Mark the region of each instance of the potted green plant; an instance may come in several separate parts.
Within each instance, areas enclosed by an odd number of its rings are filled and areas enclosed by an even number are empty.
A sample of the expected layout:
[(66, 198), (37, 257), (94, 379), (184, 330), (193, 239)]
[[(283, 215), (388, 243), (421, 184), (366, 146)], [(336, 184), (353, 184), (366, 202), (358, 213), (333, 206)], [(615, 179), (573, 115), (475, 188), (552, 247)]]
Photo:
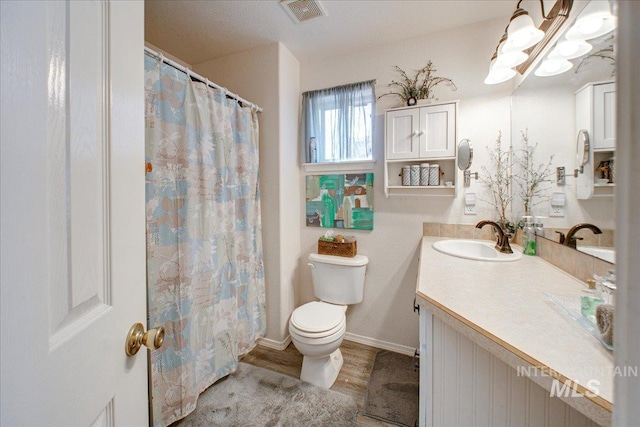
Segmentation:
[(458, 89), (451, 79), (445, 77), (435, 76), (436, 70), (431, 60), (429, 60), (426, 66), (416, 72), (414, 77), (410, 78), (405, 71), (398, 66), (393, 66), (401, 74), (401, 80), (397, 81), (393, 79), (389, 86), (398, 90), (381, 95), (378, 99), (385, 96), (392, 95), (399, 96), (408, 106), (415, 105), (418, 100), (432, 100), (436, 99), (433, 92), (435, 87), (443, 83), (451, 87), (453, 91)]

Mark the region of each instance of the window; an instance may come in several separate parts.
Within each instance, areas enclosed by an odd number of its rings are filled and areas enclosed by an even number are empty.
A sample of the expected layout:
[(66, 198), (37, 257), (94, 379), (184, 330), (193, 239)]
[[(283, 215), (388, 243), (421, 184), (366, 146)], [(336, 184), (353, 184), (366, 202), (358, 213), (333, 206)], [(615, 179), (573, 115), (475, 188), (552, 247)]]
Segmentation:
[(351, 161), (363, 161), (372, 160), (373, 115), (375, 114), (375, 96), (374, 85), (374, 80), (303, 93), (301, 140), (301, 151), (303, 155), (303, 163), (325, 163)]

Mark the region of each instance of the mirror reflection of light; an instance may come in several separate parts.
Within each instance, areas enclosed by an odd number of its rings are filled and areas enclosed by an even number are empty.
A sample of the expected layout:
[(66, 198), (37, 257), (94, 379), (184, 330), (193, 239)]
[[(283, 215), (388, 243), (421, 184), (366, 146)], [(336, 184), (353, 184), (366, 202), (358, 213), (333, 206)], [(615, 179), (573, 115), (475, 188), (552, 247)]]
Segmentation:
[(585, 35), (590, 35), (596, 32), (601, 29), (604, 21), (601, 17), (595, 17), (589, 18), (584, 20), (584, 21), (577, 24), (577, 30), (581, 33)]
[(570, 40), (586, 40), (595, 38), (605, 34), (613, 30), (617, 25), (617, 18), (611, 14), (609, 1), (601, 1), (591, 0), (578, 17), (573, 27), (567, 31), (566, 38)]
[(543, 62), (542, 66), (545, 71), (549, 73), (557, 72), (561, 67), (561, 65), (560, 61), (554, 60), (548, 60), (544, 62)]
[(566, 40), (558, 43), (549, 55), (549, 59), (571, 59), (579, 57), (586, 54), (592, 50), (592, 45), (584, 41), (580, 40)]
[(561, 59), (545, 59), (542, 63), (534, 73), (536, 76), (545, 77), (556, 75), (563, 73), (569, 70), (573, 67), (573, 64), (567, 60)]

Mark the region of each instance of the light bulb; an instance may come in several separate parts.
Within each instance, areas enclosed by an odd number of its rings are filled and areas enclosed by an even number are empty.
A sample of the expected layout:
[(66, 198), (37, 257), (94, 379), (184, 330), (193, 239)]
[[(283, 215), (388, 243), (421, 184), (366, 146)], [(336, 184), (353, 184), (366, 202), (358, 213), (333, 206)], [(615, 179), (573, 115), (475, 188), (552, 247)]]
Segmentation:
[(543, 62), (542, 66), (545, 72), (550, 73), (554, 73), (558, 71), (561, 67), (561, 61), (559, 60), (548, 60)]
[(516, 71), (511, 68), (503, 67), (498, 65), (495, 56), (490, 63), (490, 70), (487, 76), (484, 81), (485, 84), (494, 84), (501, 83), (508, 80), (512, 78), (516, 75)]
[(598, 37), (612, 31), (617, 25), (617, 18), (610, 13), (609, 1), (599, 1), (591, 0), (577, 18), (575, 24), (566, 32), (566, 38), (570, 40), (586, 40)]
[(511, 68), (519, 65), (528, 59), (528, 54), (520, 51), (504, 52), (505, 41), (502, 41), (499, 45), (497, 50), (498, 54), (496, 61), (496, 66), (507, 68)]
[(556, 75), (563, 73), (569, 70), (573, 67), (573, 64), (569, 61), (565, 59), (545, 59), (535, 72), (535, 76), (546, 77)]
[(521, 51), (534, 45), (540, 41), (544, 36), (544, 32), (536, 28), (531, 18), (526, 11), (519, 9), (513, 14), (507, 30), (508, 37), (504, 47), (503, 48), (503, 52)]
[(592, 18), (586, 19), (581, 22), (577, 24), (579, 32), (585, 35), (590, 35), (596, 32), (601, 29), (604, 21), (603, 17), (594, 17)]
[(579, 57), (587, 53), (592, 50), (592, 45), (584, 41), (580, 40), (566, 40), (558, 43), (549, 55), (549, 59), (571, 59)]

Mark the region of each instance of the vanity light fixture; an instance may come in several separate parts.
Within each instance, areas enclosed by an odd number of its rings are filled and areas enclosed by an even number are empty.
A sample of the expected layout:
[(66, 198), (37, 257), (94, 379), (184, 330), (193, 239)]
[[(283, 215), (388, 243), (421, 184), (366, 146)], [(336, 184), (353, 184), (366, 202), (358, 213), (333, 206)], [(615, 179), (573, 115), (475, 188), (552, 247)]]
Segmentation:
[(556, 75), (561, 74), (569, 70), (573, 67), (573, 63), (565, 59), (545, 59), (540, 66), (536, 69), (534, 75), (542, 77), (547, 77)]
[(551, 52), (548, 57), (550, 59), (572, 59), (577, 58), (584, 55), (592, 50), (593, 46), (585, 41), (579, 40), (565, 40), (558, 43)]
[(566, 38), (569, 40), (587, 40), (595, 38), (605, 34), (613, 30), (617, 25), (617, 18), (611, 14), (609, 3), (607, 0), (592, 0), (584, 9), (572, 27), (567, 31)]
[(558, 42), (547, 57), (535, 71), (535, 75), (545, 77), (560, 74), (569, 70), (573, 67), (573, 64), (567, 60), (580, 57), (591, 51), (592, 46), (584, 40), (601, 36), (611, 31), (617, 26), (617, 18), (611, 14), (608, 0), (591, 0), (576, 19), (576, 21), (567, 31), (565, 40)]
[(516, 75), (516, 71), (512, 68), (501, 66), (497, 63), (497, 55), (495, 52), (492, 57), (490, 65), (488, 74), (484, 81), (485, 84), (496, 84), (504, 82), (511, 79)]
[[(522, 51), (538, 43), (544, 36), (544, 32), (535, 27), (532, 19), (526, 10), (520, 8), (520, 4), (523, 0), (519, 0), (517, 7), (512, 16), (509, 24), (507, 28), (507, 39), (503, 49), (504, 53)], [(544, 15), (544, 6), (541, 0), (542, 13), (544, 18), (547, 19)]]
[(512, 68), (522, 63), (528, 59), (528, 55), (520, 50), (512, 51), (505, 51), (504, 47), (506, 44), (507, 39), (507, 35), (503, 34), (498, 46), (497, 51), (496, 66), (501, 67)]
[[(523, 0), (519, 0), (511, 17), (509, 24), (499, 42), (491, 61), (489, 73), (485, 80), (485, 84), (494, 84), (506, 81), (514, 77), (517, 73), (524, 74), (531, 65), (544, 49), (567, 18), (573, 4), (573, 0), (557, 0), (548, 14), (545, 13), (543, 0), (539, 0), (543, 21), (539, 28), (536, 28), (528, 12), (519, 7)], [(505, 56), (510, 53), (514, 56)]]

